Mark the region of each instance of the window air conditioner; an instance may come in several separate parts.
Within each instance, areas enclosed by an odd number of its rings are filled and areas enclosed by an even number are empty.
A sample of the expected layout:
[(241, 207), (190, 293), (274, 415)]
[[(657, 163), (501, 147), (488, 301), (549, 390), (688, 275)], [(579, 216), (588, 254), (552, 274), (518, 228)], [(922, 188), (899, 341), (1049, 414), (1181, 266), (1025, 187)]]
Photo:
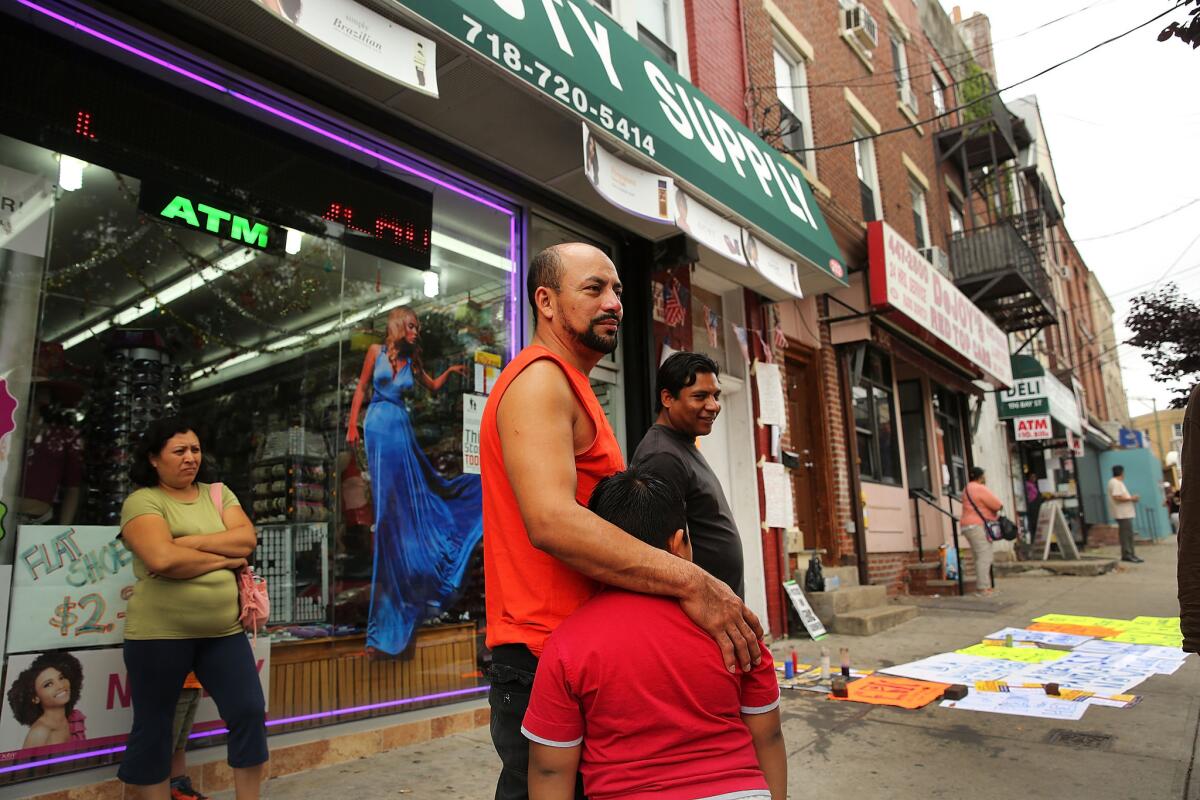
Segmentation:
[(920, 250), (921, 255), (933, 265), (935, 269), (945, 275), (950, 276), (950, 267), (948, 254), (944, 250), (937, 246), (931, 246)]
[(878, 44), (878, 28), (877, 23), (863, 4), (859, 3), (851, 7), (842, 9), (843, 17), (843, 26), (846, 32), (852, 34), (864, 47), (873, 48)]

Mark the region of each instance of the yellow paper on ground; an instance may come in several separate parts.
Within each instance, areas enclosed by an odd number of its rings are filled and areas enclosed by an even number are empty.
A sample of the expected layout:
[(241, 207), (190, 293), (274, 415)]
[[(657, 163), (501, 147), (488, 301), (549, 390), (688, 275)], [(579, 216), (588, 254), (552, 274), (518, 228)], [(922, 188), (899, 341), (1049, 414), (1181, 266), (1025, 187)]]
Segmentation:
[(1179, 634), (1162, 633), (1141, 629), (1125, 630), (1116, 636), (1105, 637), (1109, 641), (1121, 642), (1145, 645), (1155, 645), (1176, 648), (1181, 647), (1184, 638)]
[(1093, 627), (1102, 627), (1122, 631), (1134, 626), (1132, 620), (1126, 620), (1062, 614), (1046, 614), (1034, 619), (1034, 622), (1066, 624)]
[(1131, 629), (1160, 632), (1175, 635), (1181, 635), (1180, 617), (1154, 617), (1138, 616), (1133, 619)]
[(955, 651), (960, 654), (996, 659), (1001, 659), (1025, 663), (1042, 663), (1056, 660), (1065, 656), (1067, 652), (1063, 651), (1023, 648), (1013, 648), (980, 644)]

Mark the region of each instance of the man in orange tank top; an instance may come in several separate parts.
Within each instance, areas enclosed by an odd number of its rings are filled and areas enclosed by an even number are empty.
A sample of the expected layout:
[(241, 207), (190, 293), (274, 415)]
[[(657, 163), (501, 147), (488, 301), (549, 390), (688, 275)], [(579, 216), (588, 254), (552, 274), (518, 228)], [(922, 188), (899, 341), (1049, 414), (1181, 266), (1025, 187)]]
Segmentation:
[(566, 243), (543, 250), (530, 263), (527, 290), (536, 325), (533, 342), (505, 367), (487, 402), (481, 424), (481, 465), (483, 492), (485, 589), (488, 646), (492, 649), (491, 734), (503, 766), (495, 798), (527, 798), (528, 740), (519, 732), (544, 641), (560, 623), (604, 585), (677, 598), (686, 614), (719, 643), (728, 668), (748, 670), (761, 660), (759, 622), (727, 585), (690, 563), (643, 543), (586, 509), (591, 492), (598, 480), (625, 468), (623, 459), (609, 423), (591, 388), (587, 375), (604, 356), (615, 350), (622, 318), (621, 283), (614, 265), (602, 251), (583, 243)]

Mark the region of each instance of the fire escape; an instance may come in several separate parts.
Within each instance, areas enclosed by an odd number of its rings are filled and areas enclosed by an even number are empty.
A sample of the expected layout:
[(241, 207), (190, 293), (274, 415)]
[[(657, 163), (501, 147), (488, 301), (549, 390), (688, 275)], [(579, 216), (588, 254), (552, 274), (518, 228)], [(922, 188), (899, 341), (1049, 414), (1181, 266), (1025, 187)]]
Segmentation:
[(1035, 331), (1057, 323), (1057, 309), (1047, 263), (1045, 231), (1047, 205), (1040, 201), (1043, 191), (1038, 180), (1017, 163), (1018, 156), (1032, 141), (1024, 123), (1007, 109), (998, 97), (990, 97), (944, 119), (934, 138), (939, 162), (955, 164), (963, 176), (967, 194), (962, 212), (962, 230), (953, 232), (949, 239), (950, 266), (956, 285), (1006, 332)]

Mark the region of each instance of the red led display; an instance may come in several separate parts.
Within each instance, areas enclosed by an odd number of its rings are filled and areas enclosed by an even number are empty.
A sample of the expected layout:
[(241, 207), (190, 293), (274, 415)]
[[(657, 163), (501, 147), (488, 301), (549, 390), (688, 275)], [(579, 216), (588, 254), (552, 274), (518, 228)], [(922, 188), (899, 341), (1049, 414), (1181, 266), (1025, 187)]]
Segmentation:
[(92, 115), (89, 111), (80, 110), (76, 112), (74, 131), (76, 135), (86, 139), (93, 140), (96, 138), (92, 130)]

